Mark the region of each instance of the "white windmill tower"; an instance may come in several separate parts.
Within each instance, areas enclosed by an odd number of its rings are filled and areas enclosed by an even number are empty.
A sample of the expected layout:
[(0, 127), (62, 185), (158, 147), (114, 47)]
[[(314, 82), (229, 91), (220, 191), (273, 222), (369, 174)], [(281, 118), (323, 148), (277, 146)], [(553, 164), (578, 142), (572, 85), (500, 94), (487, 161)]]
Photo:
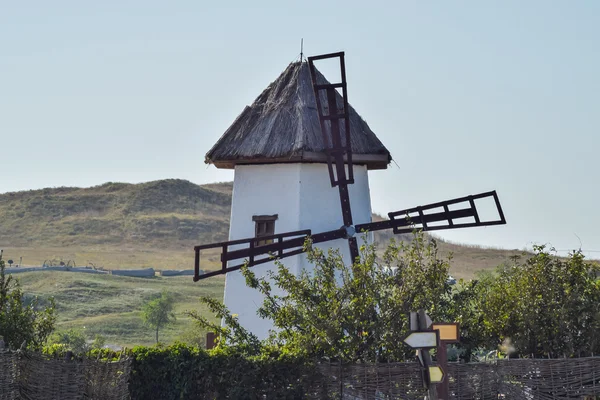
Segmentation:
[[(344, 52), (308, 58), (308, 62), (291, 63), (282, 74), (262, 92), (251, 106), (246, 107), (229, 128), (206, 155), (206, 163), (235, 170), (231, 212), (229, 241), (195, 247), (195, 281), (219, 274), (226, 274), (224, 302), (231, 312), (238, 315), (240, 323), (260, 338), (265, 338), (272, 324), (257, 317), (256, 311), (264, 300), (257, 291), (247, 287), (239, 269), (247, 261), (259, 278), (275, 267), (273, 257), (284, 259), (287, 266), (296, 274), (303, 268), (311, 268), (305, 261), (302, 245), (309, 234), (315, 245), (339, 248), (348, 264), (357, 258), (360, 237), (357, 233), (391, 228), (396, 233), (407, 232), (411, 223), (424, 230), (434, 230), (505, 223), (497, 196), (492, 192), (391, 213), (388, 220), (372, 223), (368, 170), (386, 169), (391, 160), (390, 153), (348, 102)], [(341, 82), (330, 84), (315, 67), (313, 62), (328, 58), (340, 58)], [(494, 198), (500, 217), (497, 221), (480, 221), (474, 200), (487, 197)], [(221, 248), (221, 269), (214, 271), (200, 271), (200, 250)], [(451, 211), (448, 206), (468, 202), (467, 207)], [(411, 217), (410, 224), (405, 217)]]

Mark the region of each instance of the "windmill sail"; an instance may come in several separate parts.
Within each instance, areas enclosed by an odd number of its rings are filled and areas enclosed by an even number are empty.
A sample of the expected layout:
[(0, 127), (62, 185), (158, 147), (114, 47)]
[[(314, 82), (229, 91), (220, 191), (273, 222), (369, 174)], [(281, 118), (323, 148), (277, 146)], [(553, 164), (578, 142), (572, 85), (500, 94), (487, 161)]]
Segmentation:
[[(425, 231), (491, 226), (506, 224), (504, 214), (496, 191), (491, 191), (411, 208), (405, 210), (389, 213), (390, 220), (355, 225), (356, 232), (366, 232), (390, 229), (396, 234), (411, 232), (415, 229)], [(196, 257), (194, 281), (238, 270), (246, 263), (249, 267), (277, 259), (281, 259), (305, 252), (304, 243), (309, 237), (314, 244), (321, 243), (348, 237), (347, 230), (343, 227), (338, 229), (314, 234), (309, 230), (291, 232), (275, 235), (265, 239), (274, 239), (274, 243), (265, 246), (255, 247), (256, 238), (250, 238), (195, 247)], [(221, 261), (222, 265), (220, 270), (201, 273), (200, 268), (200, 251), (211, 248), (222, 248)], [(480, 219), (477, 202), (486, 199), (492, 199), (496, 208), (497, 217), (492, 219)], [(229, 251), (229, 246), (240, 246), (248, 246), (241, 249)], [(228, 266), (228, 262), (242, 260), (238, 265)], [(450, 207), (463, 204), (460, 208), (451, 210)], [(473, 219), (468, 222), (458, 222), (465, 219)], [(444, 211), (435, 211), (439, 209)]]

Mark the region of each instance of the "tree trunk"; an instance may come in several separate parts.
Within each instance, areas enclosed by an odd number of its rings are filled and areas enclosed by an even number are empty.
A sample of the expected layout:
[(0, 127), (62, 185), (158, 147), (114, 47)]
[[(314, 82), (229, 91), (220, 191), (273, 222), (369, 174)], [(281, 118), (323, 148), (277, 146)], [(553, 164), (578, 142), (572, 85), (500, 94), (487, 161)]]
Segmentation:
[(159, 328), (157, 324), (156, 331), (156, 343), (158, 343), (158, 336)]

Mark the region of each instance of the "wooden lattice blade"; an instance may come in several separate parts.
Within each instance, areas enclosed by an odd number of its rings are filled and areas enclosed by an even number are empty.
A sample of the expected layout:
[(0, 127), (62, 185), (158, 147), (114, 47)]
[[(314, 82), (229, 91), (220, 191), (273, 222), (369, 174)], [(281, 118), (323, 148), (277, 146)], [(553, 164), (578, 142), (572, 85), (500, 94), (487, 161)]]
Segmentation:
[[(507, 224), (496, 191), (491, 191), (430, 204), (389, 213), (390, 220), (355, 225), (356, 232), (374, 231), (388, 229), (392, 229), (395, 234), (411, 232), (415, 229), (427, 231), (498, 225)], [(476, 202), (483, 199), (493, 199), (496, 208), (497, 218), (489, 220), (482, 220), (479, 215)], [(451, 210), (450, 206), (463, 204), (460, 208)], [(431, 212), (439, 209), (443, 211)], [(471, 221), (464, 222), (464, 218)]]
[[(348, 100), (344, 53), (340, 52), (311, 57), (308, 59), (322, 135), (325, 148), (330, 179), (332, 187), (338, 186), (339, 190), (341, 210), (345, 227), (353, 227), (353, 222), (348, 189), (348, 184), (354, 184)], [(314, 61), (332, 58), (340, 58), (341, 83), (318, 84)], [(359, 254), (355, 238), (349, 238), (349, 247), (351, 259), (355, 260)], [(338, 93), (335, 89), (341, 89), (343, 103), (342, 110), (338, 110)], [(321, 92), (325, 93), (326, 113), (321, 100)], [(343, 125), (345, 135), (342, 136), (341, 129)], [(346, 174), (346, 161), (348, 166), (348, 171)]]
[[(214, 276), (224, 274), (241, 269), (244, 265), (253, 266), (303, 253), (305, 240), (310, 236), (313, 243), (319, 243), (342, 238), (346, 236), (346, 231), (342, 229), (335, 230), (319, 233), (312, 236), (310, 230), (295, 231), (257, 238), (256, 237), (197, 246), (194, 248), (195, 252), (194, 281), (196, 281)], [(201, 250), (221, 248), (221, 268), (217, 270), (204, 272), (200, 270)], [(260, 246), (256, 246), (257, 240), (264, 241), (272, 241), (272, 243)], [(241, 262), (235, 265), (227, 265), (232, 261), (240, 260)], [(243, 247), (230, 250), (230, 246)]]
[[(354, 184), (350, 127), (350, 123), (345, 66), (344, 52), (340, 52), (309, 57), (308, 60), (319, 120), (327, 161), (330, 179), (332, 187), (342, 184)], [(318, 60), (339, 58), (340, 63), (341, 83), (319, 84), (317, 80), (317, 75), (314, 62)], [(338, 109), (338, 98), (339, 94), (336, 89), (341, 89), (342, 109)], [(348, 172), (346, 175), (345, 162), (348, 166)], [(342, 126), (344, 131), (344, 136), (341, 130)]]

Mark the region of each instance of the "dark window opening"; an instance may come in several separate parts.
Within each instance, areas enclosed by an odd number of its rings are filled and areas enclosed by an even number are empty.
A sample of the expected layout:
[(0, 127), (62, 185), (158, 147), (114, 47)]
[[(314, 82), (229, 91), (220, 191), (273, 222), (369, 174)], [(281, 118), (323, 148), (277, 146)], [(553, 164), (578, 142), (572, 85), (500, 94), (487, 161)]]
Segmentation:
[[(261, 215), (253, 216), (252, 218), (255, 223), (255, 237), (258, 238), (264, 237), (271, 236), (275, 234), (275, 222), (279, 216), (276, 214), (274, 215)], [(273, 243), (273, 239), (268, 239), (264, 240), (260, 240), (256, 241), (255, 246), (262, 246), (268, 244)]]

